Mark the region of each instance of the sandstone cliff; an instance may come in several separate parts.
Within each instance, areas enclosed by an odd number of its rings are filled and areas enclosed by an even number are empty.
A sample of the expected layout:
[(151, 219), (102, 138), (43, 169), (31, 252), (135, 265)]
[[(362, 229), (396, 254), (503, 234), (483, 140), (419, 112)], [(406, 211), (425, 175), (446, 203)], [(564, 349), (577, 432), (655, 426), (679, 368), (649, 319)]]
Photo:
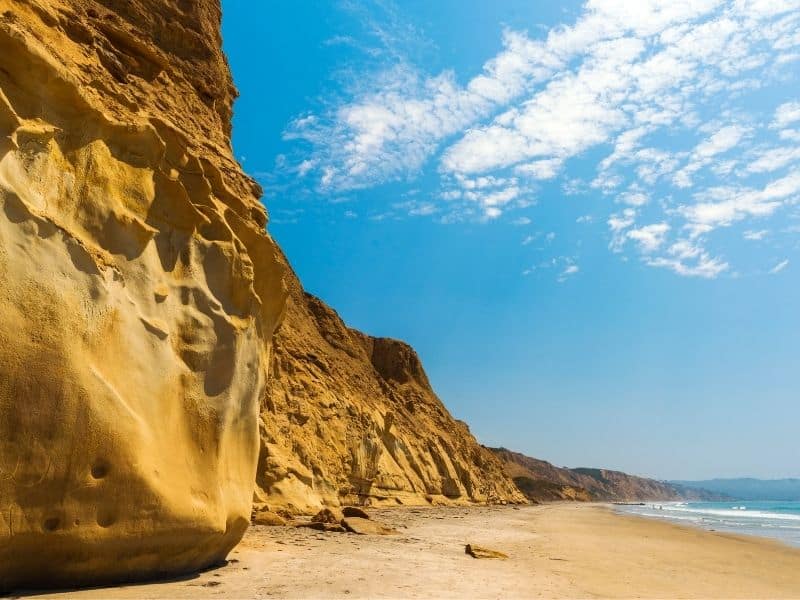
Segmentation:
[[(475, 442), (466, 425), (453, 419), (432, 391), (415, 352), (402, 342), (367, 336), (347, 328), (329, 307), (305, 293), (266, 231), (259, 186), (242, 173), (230, 150), (230, 117), (235, 93), (221, 48), (219, 0), (0, 0), (0, 589), (19, 585), (94, 584), (198, 569), (224, 558), (246, 530), (253, 498), (289, 512), (309, 512), (324, 504), (524, 501), (494, 456)], [(285, 310), (285, 318), (273, 346), (273, 333)]]
[(193, 570), (224, 558), (248, 526), (258, 455), (258, 411), (265, 388), (273, 332), (284, 305), (283, 265), (268, 234), (258, 187), (238, 169), (230, 148), (230, 114), (235, 93), (220, 45), (218, 0), (0, 0), (0, 586), (93, 583)]
[(561, 500), (635, 502), (652, 500), (661, 501), (677, 500), (685, 498), (680, 490), (668, 483), (605, 469), (588, 469), (582, 468), (572, 469), (556, 467), (550, 463), (502, 448), (491, 449), (501, 461), (507, 474), (528, 499), (535, 501)]
[(262, 409), (262, 443), (257, 480), (257, 499), (273, 508), (295, 513), (316, 511), (322, 505), (378, 503), (407, 504), (525, 501), (492, 453), (478, 444), (465, 423), (455, 420), (434, 393), (414, 349), (397, 340), (370, 337), (347, 327), (333, 310), (318, 299), (304, 292), (296, 276), (288, 275), (289, 293), (285, 317), (276, 334), (268, 389)]

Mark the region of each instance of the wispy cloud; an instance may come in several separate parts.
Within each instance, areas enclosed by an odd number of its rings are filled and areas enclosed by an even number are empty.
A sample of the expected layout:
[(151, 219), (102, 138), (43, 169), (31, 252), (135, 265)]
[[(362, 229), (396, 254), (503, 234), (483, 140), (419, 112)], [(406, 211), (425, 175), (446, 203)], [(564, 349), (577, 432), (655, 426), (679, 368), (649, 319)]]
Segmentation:
[(728, 125), (714, 132), (711, 136), (699, 143), (691, 153), (688, 164), (675, 173), (673, 181), (678, 188), (686, 188), (692, 186), (692, 175), (704, 167), (710, 164), (715, 157), (732, 149), (739, 143), (748, 130), (738, 125)]
[(789, 259), (785, 259), (774, 266), (770, 269), (769, 273), (774, 275), (779, 273), (788, 267), (790, 263)]
[(577, 264), (570, 264), (565, 267), (558, 277), (557, 281), (561, 283), (565, 282), (569, 278), (577, 274), (580, 270)]
[(767, 230), (748, 230), (743, 233), (744, 239), (752, 241), (759, 241), (764, 239), (768, 235), (769, 231)]
[(782, 128), (786, 126), (800, 121), (800, 102), (787, 102), (777, 107), (773, 124), (773, 127)]
[(670, 226), (666, 223), (658, 223), (631, 230), (627, 234), (627, 238), (633, 240), (639, 244), (641, 251), (648, 254), (656, 251), (663, 245), (666, 235), (670, 231)]
[[(412, 178), (425, 169), (438, 180), (439, 191), (430, 198), (398, 209), (417, 216), (435, 215), (444, 221), (469, 219), (486, 222), (537, 202), (540, 187), (560, 178), (565, 193), (593, 194), (602, 200), (613, 252), (635, 251), (646, 265), (666, 268), (680, 275), (713, 278), (730, 269), (727, 261), (711, 250), (711, 236), (717, 229), (746, 224), (764, 219), (797, 201), (800, 186), (800, 102), (778, 98), (767, 115), (756, 113), (737, 100), (775, 80), (790, 78), (786, 65), (800, 57), (800, 0), (588, 0), (572, 25), (555, 27), (540, 36), (508, 29), (502, 32), (502, 50), (465, 81), (451, 71), (427, 74), (397, 52), (380, 74), (359, 82), (344, 101), (325, 110), (299, 116), (286, 129), (285, 138), (311, 144), (294, 172), (326, 195)], [(593, 166), (594, 173), (583, 180), (573, 177), (570, 167), (594, 149), (604, 150)], [(389, 34), (375, 25), (376, 37)], [(527, 216), (510, 221), (527, 224)]]
[(783, 205), (784, 201), (791, 198), (800, 191), (800, 170), (773, 181), (761, 189), (734, 187), (714, 187), (695, 194), (696, 203), (679, 207), (679, 212), (686, 217), (691, 226), (699, 226), (704, 231), (722, 226), (726, 226), (749, 217), (765, 217), (770, 215)]

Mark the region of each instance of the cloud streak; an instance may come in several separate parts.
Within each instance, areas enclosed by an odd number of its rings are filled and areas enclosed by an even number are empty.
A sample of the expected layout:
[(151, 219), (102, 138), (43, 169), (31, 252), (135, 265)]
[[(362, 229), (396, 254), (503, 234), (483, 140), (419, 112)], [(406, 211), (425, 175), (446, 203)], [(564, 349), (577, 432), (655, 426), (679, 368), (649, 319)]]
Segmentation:
[[(490, 222), (511, 211), (534, 205), (539, 187), (563, 177), (569, 185), (606, 203), (611, 251), (636, 250), (645, 264), (688, 276), (715, 277), (729, 269), (728, 261), (714, 256), (708, 245), (714, 230), (766, 218), (796, 202), (800, 187), (800, 101), (778, 101), (769, 115), (755, 116), (736, 100), (786, 75), (782, 66), (800, 58), (800, 2), (796, 0), (644, 0), (635, 3), (619, 0), (588, 0), (573, 25), (555, 27), (537, 39), (522, 31), (504, 30), (501, 52), (486, 61), (478, 73), (462, 85), (452, 70), (429, 76), (402, 60), (357, 88), (350, 99), (321, 114), (304, 114), (289, 125), (284, 137), (311, 145), (295, 173), (314, 180), (319, 192), (333, 194), (416, 177), (424, 169), (438, 177), (441, 190), (417, 215), (434, 215), (446, 221), (469, 219)], [(595, 176), (583, 185), (570, 178), (571, 167), (596, 148), (608, 151), (594, 163)]]

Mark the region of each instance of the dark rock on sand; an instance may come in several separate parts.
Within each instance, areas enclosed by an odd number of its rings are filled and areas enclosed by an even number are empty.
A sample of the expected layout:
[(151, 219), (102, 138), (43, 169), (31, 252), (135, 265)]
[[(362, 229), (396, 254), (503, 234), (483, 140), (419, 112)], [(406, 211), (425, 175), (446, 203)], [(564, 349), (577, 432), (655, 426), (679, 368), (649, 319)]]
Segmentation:
[(321, 509), (317, 514), (312, 517), (311, 521), (317, 523), (322, 523), (339, 524), (343, 520), (345, 516), (342, 511), (334, 507)]
[(361, 508), (353, 506), (345, 506), (342, 510), (342, 514), (346, 517), (356, 517), (366, 519), (370, 519), (369, 514)]
[(509, 559), (508, 555), (498, 551), (469, 544), (467, 544), (465, 548), (465, 553), (475, 558), (482, 559)]

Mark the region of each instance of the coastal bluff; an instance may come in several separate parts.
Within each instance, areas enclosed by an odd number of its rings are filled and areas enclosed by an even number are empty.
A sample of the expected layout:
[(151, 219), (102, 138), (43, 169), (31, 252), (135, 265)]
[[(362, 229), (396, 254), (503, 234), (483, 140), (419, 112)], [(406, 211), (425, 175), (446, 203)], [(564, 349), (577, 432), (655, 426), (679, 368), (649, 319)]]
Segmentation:
[(223, 560), (249, 525), (259, 446), (259, 406), (264, 395), (273, 334), (286, 302), (285, 268), (268, 233), (258, 186), (239, 169), (230, 148), (230, 120), (235, 91), (221, 47), (219, 3), (211, 0), (165, 2), (152, 0), (0, 0), (0, 587), (99, 584), (195, 570)]
[(466, 423), (453, 418), (431, 387), (419, 358), (411, 346), (394, 339), (372, 337), (348, 327), (333, 309), (303, 289), (291, 272), (287, 279), (289, 294), (284, 319), (276, 332), (267, 394), (262, 408), (261, 441), (256, 497), (272, 509), (292, 513), (314, 513), (322, 507), (351, 504), (381, 506), (482, 503), (524, 503), (525, 498), (504, 471), (500, 460), (475, 440)]
[(699, 488), (694, 489), (668, 482), (632, 475), (617, 471), (599, 468), (575, 468), (557, 467), (548, 462), (503, 448), (490, 449), (501, 462), (505, 471), (528, 500), (535, 502), (568, 501), (587, 502), (608, 502), (683, 501), (690, 500), (711, 501), (726, 500), (725, 496)]
[(309, 512), (322, 505), (524, 502), (495, 457), (452, 417), (433, 392), (415, 352), (402, 342), (364, 335), (347, 327), (327, 305), (305, 292), (267, 231), (260, 187), (242, 171), (231, 150), (231, 111), (236, 93), (221, 45), (219, 0), (0, 0), (0, 561), (0, 590), (23, 586), (93, 585), (195, 571), (223, 560), (248, 528), (253, 501), (290, 513)]

